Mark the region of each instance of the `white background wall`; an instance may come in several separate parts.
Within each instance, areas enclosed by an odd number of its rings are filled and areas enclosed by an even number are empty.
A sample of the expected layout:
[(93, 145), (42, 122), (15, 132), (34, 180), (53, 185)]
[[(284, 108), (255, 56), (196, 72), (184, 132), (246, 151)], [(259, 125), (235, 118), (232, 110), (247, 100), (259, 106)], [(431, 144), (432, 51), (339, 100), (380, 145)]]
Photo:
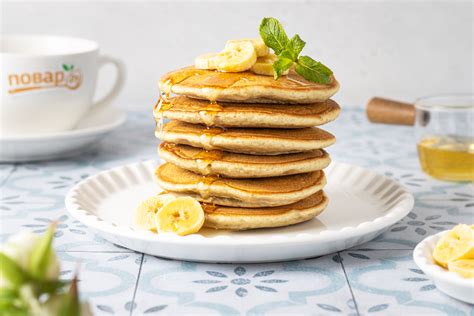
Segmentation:
[[(228, 2), (131, 2), (63, 2), (2, 2), (1, 33), (48, 33), (84, 37), (101, 42), (102, 52), (122, 58), (128, 66), (128, 78), (126, 86), (117, 103), (122, 107), (146, 109), (154, 103), (158, 94), (156, 83), (160, 76), (167, 71), (192, 63), (194, 57), (202, 53), (220, 50), (227, 39), (257, 36), (259, 22), (263, 16), (274, 16), (282, 21), (289, 34), (298, 33), (307, 43), (304, 53), (322, 61), (331, 67), (343, 87), (335, 98), (344, 106), (363, 106), (368, 98), (377, 95), (410, 101), (419, 96), (447, 92), (470, 92), (473, 88), (473, 1), (441, 1), (294, 1), (272, 2), (267, 1), (249, 2), (240, 1)], [(105, 69), (99, 89), (103, 92), (112, 73)]]

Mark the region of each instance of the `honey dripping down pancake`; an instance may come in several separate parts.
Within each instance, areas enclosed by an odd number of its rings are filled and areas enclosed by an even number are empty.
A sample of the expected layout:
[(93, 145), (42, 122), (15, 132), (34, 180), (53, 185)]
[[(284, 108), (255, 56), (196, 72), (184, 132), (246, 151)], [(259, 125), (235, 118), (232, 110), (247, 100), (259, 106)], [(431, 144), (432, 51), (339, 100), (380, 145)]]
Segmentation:
[(308, 104), (269, 104), (220, 102), (194, 99), (182, 96), (178, 96), (170, 99), (167, 107), (161, 107), (159, 111), (155, 110), (154, 113), (156, 119), (167, 118), (173, 120), (177, 120), (195, 124), (203, 124), (209, 126), (234, 127), (301, 128), (324, 124), (336, 119), (340, 112), (340, 108), (337, 103), (332, 100), (327, 100), (323, 102)]
[(262, 207), (283, 205), (290, 204), (307, 197), (322, 189), (326, 182), (323, 170), (300, 174), (267, 178), (255, 178), (241, 179), (227, 178), (215, 176), (203, 176), (181, 168), (169, 163), (165, 163), (158, 167), (155, 173), (158, 184), (164, 189), (173, 193), (181, 193), (195, 198), (200, 201), (232, 206)]
[(217, 149), (231, 152), (260, 155), (274, 155), (301, 152), (324, 148), (332, 145), (335, 141), (335, 137), (330, 133), (315, 127), (296, 129), (241, 128), (226, 128), (216, 127), (208, 128), (203, 125), (192, 124), (176, 121), (171, 121), (165, 125), (162, 131), (156, 130), (156, 136), (163, 141), (167, 142), (180, 144), (212, 150)]
[(160, 90), (168, 94), (172, 93), (206, 100), (253, 103), (309, 103), (322, 102), (328, 99), (338, 91), (339, 87), (337, 80), (333, 76), (329, 84), (319, 84), (312, 82), (306, 80), (293, 71), (277, 80), (270, 76), (258, 75), (248, 71), (244, 72), (233, 73), (219, 72), (211, 70), (197, 69), (192, 66), (170, 72), (164, 75), (160, 80), (159, 84)]
[(270, 177), (310, 172), (323, 169), (328, 166), (331, 161), (328, 154), (324, 150), (318, 149), (301, 153), (267, 156), (252, 155), (232, 153), (219, 150), (207, 150), (190, 146), (164, 142), (159, 145), (159, 154), (162, 159), (179, 167), (204, 175), (221, 175), (225, 177), (236, 178), (249, 178)]

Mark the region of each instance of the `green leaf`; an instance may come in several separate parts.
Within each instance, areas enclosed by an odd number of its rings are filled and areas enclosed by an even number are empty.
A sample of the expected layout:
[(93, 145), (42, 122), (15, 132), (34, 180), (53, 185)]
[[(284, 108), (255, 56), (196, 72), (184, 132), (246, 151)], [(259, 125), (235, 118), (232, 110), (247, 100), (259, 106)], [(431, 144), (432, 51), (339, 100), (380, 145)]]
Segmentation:
[(68, 70), (69, 72), (69, 68), (67, 64), (62, 64), (62, 66), (63, 70), (67, 72)]
[(23, 315), (28, 316), (28, 311), (25, 305), (21, 300), (19, 296), (19, 293), (17, 289), (5, 288), (0, 288), (0, 315), (4, 316)]
[(32, 316), (26, 308), (17, 307), (13, 305), (10, 305), (6, 306), (0, 306), (0, 311), (2, 316)]
[(287, 70), (292, 66), (294, 62), (291, 58), (291, 53), (289, 50), (285, 50), (279, 55), (278, 60), (273, 63), (274, 77), (275, 79), (279, 79), (283, 73)]
[(296, 61), (299, 55), (304, 47), (306, 43), (296, 34), (297, 35), (294, 35), (288, 43), (287, 48), (292, 53), (292, 57), (293, 61)]
[(304, 78), (310, 81), (321, 84), (327, 84), (331, 82), (332, 71), (327, 67), (321, 63), (316, 61), (308, 56), (301, 56), (298, 60), (295, 68), (297, 73), (301, 75)]
[(44, 235), (38, 240), (36, 245), (32, 252), (29, 260), (28, 269), (31, 275), (40, 281), (44, 279), (47, 268), (52, 258), (53, 254), (52, 244), (56, 223), (52, 223)]
[(276, 19), (271, 17), (269, 18), (264, 18), (260, 25), (259, 32), (262, 39), (266, 45), (274, 50), (275, 54), (279, 55), (283, 51), (287, 45), (289, 41), (289, 39), (283, 28), (282, 24)]
[(80, 316), (80, 305), (77, 284), (78, 280), (76, 275), (71, 283), (69, 292), (63, 296), (59, 309), (58, 316)]
[(52, 294), (56, 293), (58, 290), (64, 287), (69, 283), (65, 281), (56, 280), (58, 281), (43, 281), (39, 282), (36, 285), (37, 290), (41, 293), (45, 293)]
[(16, 288), (24, 283), (29, 280), (29, 276), (16, 262), (4, 254), (0, 252), (0, 274), (5, 278)]
[(3, 308), (4, 309), (15, 305), (15, 300), (17, 300), (19, 296), (17, 290), (9, 288), (0, 288), (0, 312)]

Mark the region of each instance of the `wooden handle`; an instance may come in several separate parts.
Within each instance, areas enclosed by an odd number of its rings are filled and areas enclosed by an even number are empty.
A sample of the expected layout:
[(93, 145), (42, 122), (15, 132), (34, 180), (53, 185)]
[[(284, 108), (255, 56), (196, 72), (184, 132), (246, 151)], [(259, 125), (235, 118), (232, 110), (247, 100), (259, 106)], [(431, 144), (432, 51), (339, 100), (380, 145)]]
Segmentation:
[(413, 104), (395, 101), (377, 97), (373, 97), (367, 104), (366, 110), (369, 121), (376, 123), (390, 124), (403, 125), (414, 125), (415, 121), (415, 109)]

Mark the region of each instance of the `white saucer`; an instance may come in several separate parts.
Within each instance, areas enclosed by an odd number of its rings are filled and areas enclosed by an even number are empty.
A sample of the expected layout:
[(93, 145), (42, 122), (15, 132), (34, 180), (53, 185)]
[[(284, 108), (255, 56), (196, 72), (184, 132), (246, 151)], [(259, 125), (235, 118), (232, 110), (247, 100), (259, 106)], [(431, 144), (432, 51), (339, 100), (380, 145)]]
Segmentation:
[(438, 289), (448, 295), (452, 297), (467, 303), (474, 304), (474, 280), (465, 278), (454, 272), (451, 272), (441, 267), (435, 263), (432, 254), (437, 242), (442, 236), (449, 231), (444, 231), (424, 239), (415, 248), (413, 254), (414, 261), (425, 274), (432, 279)]
[(398, 183), (385, 177), (360, 167), (334, 162), (325, 170), (328, 180), (328, 184), (325, 190), (330, 200), (328, 208), (318, 217), (308, 222), (288, 227), (237, 232), (207, 229), (203, 229), (199, 233), (182, 237), (170, 234), (156, 234), (134, 228), (132, 219), (135, 208), (146, 198), (156, 194), (161, 190), (153, 179), (156, 163), (149, 161), (124, 166), (99, 173), (80, 182), (70, 190), (66, 198), (66, 207), (71, 215), (113, 243), (141, 252), (157, 256), (183, 260), (211, 262), (265, 262), (289, 260), (319, 256), (355, 246), (371, 240), (408, 214), (414, 205), (413, 196)]
[(92, 144), (102, 139), (105, 135), (125, 122), (126, 116), (123, 111), (114, 107), (110, 107), (100, 111), (93, 112), (83, 119), (74, 130), (63, 132), (30, 136), (0, 136), (0, 162), (14, 162), (37, 161), (69, 157), (79, 153)]

